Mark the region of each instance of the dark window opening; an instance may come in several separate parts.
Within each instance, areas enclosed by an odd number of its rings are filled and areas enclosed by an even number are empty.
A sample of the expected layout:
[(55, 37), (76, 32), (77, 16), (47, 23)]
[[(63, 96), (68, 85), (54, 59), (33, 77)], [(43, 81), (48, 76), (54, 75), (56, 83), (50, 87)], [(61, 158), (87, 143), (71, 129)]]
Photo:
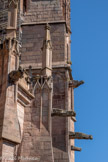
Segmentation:
[(23, 13), (26, 13), (27, 11), (27, 0), (23, 0)]

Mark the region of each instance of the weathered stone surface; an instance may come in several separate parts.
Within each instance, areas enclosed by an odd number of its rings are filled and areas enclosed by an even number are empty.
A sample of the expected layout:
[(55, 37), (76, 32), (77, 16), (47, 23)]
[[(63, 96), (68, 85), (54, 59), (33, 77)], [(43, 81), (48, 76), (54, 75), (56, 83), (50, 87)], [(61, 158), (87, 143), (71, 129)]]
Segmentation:
[(23, 78), (24, 72), (24, 71), (20, 66), (18, 70), (11, 71), (9, 74), (9, 83), (14, 83), (14, 84), (21, 78)]
[[(52, 87), (50, 81), (52, 80), (47, 80), (42, 84), (41, 85), (42, 81), (38, 81), (35, 83), (34, 92), (35, 98), (30, 106), (25, 107), (24, 128), (24, 134), (22, 142), (22, 146), (19, 147), (19, 156), (25, 156), (32, 157), (30, 156), (36, 157), (38, 158), (40, 162), (54, 162), (53, 150), (51, 134), (51, 128), (50, 124), (51, 120), (51, 113), (52, 97), (50, 97), (52, 89)], [(43, 81), (43, 78), (42, 79)]]
[[(75, 88), (84, 83), (81, 81), (74, 81), (71, 74), (70, 35), (70, 0), (28, 0), (26, 1), (20, 0), (18, 7), (20, 7), (17, 15), (15, 2), (18, 0), (9, 0), (11, 1), (3, 0), (7, 6), (7, 2), (13, 2), (8, 5), (8, 14), (3, 5), (3, 1), (0, 1), (0, 12), (3, 16), (3, 21), (0, 13), (0, 20), (2, 28), (2, 30), (7, 23), (8, 27), (6, 31), (0, 30), (0, 34), (3, 38), (0, 42), (4, 41), (5, 35), (1, 34), (7, 34), (5, 38), (9, 38), (7, 42), (9, 50), (5, 50), (1, 43), (0, 50), (0, 137), (6, 139), (0, 141), (0, 155), (12, 156), (16, 155), (18, 162), (28, 161), (33, 162), (33, 161), (46, 162), (74, 162), (74, 151), (79, 149), (74, 146), (74, 139), (87, 139), (93, 137), (78, 133), (74, 134), (74, 122), (76, 122), (74, 108), (74, 88)], [(21, 50), (20, 48), (21, 56), (20, 65), (25, 68), (27, 73), (18, 70), (19, 64), (19, 50), (18, 45), (20, 40), (21, 46)], [(48, 22), (51, 27), (50, 31), (48, 25), (46, 26)], [(45, 35), (45, 25), (46, 27), (46, 38)], [(14, 41), (18, 42), (13, 45)], [(7, 22), (7, 15), (8, 16), (8, 24)], [(19, 38), (19, 41), (15, 40)], [(15, 38), (13, 42), (13, 37)], [(10, 77), (10, 82), (8, 82)]]
[[(54, 116), (53, 118), (52, 116), (52, 136), (53, 140), (54, 154), (54, 159), (60, 161), (69, 161), (69, 154), (71, 154), (71, 152), (68, 152), (67, 149), (68, 145), (67, 144), (68, 131), (67, 130), (69, 129), (68, 124), (69, 124), (69, 120), (65, 117)], [(68, 103), (69, 101), (69, 97), (67, 93), (67, 86), (65, 68), (56, 68), (58, 69), (53, 69), (53, 89), (53, 107), (55, 107), (59, 109), (65, 110), (69, 110), (70, 111)], [(64, 153), (65, 155), (65, 157), (60, 155)], [(58, 157), (57, 159), (55, 158)], [(73, 123), (72, 124), (73, 126)]]
[(84, 82), (83, 80), (79, 81), (77, 80), (73, 80), (71, 81), (70, 81), (69, 85), (73, 87), (74, 88), (76, 88), (85, 83)]
[[(43, 43), (45, 32), (44, 27), (45, 29), (45, 25), (39, 24), (41, 25), (32, 25), (28, 27), (29, 26), (22, 26), (22, 32), (23, 30), (22, 37), (22, 45), (21, 54), (22, 52), (21, 59), (21, 65), (23, 65), (23, 67), (29, 67), (29, 65), (32, 65), (33, 68), (37, 68), (40, 62), (41, 63), (42, 63), (42, 53), (41, 49), (43, 45)], [(51, 32), (52, 50), (52, 57), (53, 63), (65, 61), (65, 33), (66, 29), (65, 28), (65, 24), (50, 24), (51, 28)], [(41, 68), (41, 64), (40, 65), (39, 67)], [(28, 31), (30, 30), (31, 32)]]
[(29, 12), (25, 13), (24, 18), (24, 23), (38, 22), (38, 23), (42, 22), (55, 21), (59, 21), (64, 20), (63, 13), (62, 14), (62, 9), (60, 1), (58, 0), (48, 1), (50, 0), (42, 1), (37, 1), (33, 0), (32, 1), (31, 0), (27, 9), (29, 10), (27, 11)]
[(72, 110), (70, 111), (65, 110), (61, 109), (53, 108), (52, 115), (53, 116), (67, 117), (77, 116), (75, 115), (77, 114), (73, 111)]
[(69, 132), (69, 138), (72, 139), (88, 139), (92, 140), (93, 139), (92, 135), (88, 135), (83, 133), (75, 132)]
[(72, 146), (71, 145), (71, 150), (74, 151), (81, 151), (82, 149), (78, 147)]
[(8, 8), (6, 7), (8, 4), (8, 0), (3, 0), (5, 1), (0, 1), (0, 38), (2, 39), (3, 38), (2, 33), (3, 29), (6, 29), (8, 21)]
[(2, 162), (6, 162), (4, 161), (10, 162), (8, 161), (14, 162), (15, 158), (15, 148), (16, 144), (13, 143), (5, 140), (3, 140), (2, 145), (2, 156), (1, 156), (2, 158)]
[(17, 102), (24, 106), (24, 107), (31, 103), (34, 98), (35, 98), (33, 94), (30, 92), (28, 86), (26, 89), (27, 83), (25, 84), (21, 84), (24, 82), (19, 82), (18, 85), (17, 99)]
[(46, 33), (45, 34), (45, 40), (43, 41), (42, 54), (42, 75), (46, 75), (47, 77), (51, 77), (52, 75), (52, 45), (51, 38), (50, 29), (50, 25), (48, 24), (46, 24), (45, 29)]
[[(4, 48), (0, 50), (0, 57), (1, 63), (0, 67), (3, 68), (0, 70), (1, 80), (1, 86), (0, 99), (2, 106), (0, 106), (1, 114), (1, 122), (0, 120), (2, 130), (1, 131), (1, 135), (0, 137), (13, 141), (17, 143), (21, 142), (20, 141), (20, 137), (19, 126), (17, 118), (17, 112), (14, 97), (15, 88), (14, 86), (10, 87), (8, 85), (8, 62), (9, 52), (10, 51), (6, 50), (6, 47), (4, 43), (3, 47)], [(12, 66), (16, 66), (15, 65), (14, 57), (11, 57), (10, 61), (11, 62), (9, 63), (13, 65), (10, 67), (10, 69), (14, 67)], [(2, 83), (3, 81), (4, 85)], [(11, 133), (14, 132), (14, 134)]]

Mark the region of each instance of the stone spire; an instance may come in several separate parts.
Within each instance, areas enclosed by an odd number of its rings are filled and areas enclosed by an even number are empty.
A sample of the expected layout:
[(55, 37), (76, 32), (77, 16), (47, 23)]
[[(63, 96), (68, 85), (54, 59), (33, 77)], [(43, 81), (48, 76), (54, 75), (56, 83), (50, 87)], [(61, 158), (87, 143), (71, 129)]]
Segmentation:
[(45, 31), (45, 39), (43, 43), (42, 52), (42, 75), (44, 75), (51, 76), (52, 74), (52, 46), (50, 32), (50, 28), (49, 24), (46, 24), (45, 29), (46, 33)]

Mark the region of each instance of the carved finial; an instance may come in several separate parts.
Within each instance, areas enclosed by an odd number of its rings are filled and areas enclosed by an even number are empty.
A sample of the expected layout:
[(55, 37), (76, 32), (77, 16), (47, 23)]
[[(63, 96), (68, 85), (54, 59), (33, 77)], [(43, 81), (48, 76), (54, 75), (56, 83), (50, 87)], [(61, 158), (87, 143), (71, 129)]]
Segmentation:
[(47, 29), (50, 30), (51, 29), (50, 25), (47, 23), (45, 27), (46, 31)]

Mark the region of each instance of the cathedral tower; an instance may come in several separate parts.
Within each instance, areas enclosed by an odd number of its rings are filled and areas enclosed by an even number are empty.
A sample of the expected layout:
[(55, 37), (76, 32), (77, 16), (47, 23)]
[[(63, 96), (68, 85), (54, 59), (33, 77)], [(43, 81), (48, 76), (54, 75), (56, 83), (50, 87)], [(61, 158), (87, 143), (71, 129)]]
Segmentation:
[(32, 161), (47, 162), (74, 162), (74, 151), (81, 151), (81, 149), (74, 146), (74, 139), (91, 139), (93, 137), (82, 133), (74, 132), (74, 122), (76, 122), (74, 107), (74, 89), (85, 82), (73, 80), (71, 66), (71, 60), (70, 47), (71, 43), (70, 38), (71, 33), (70, 22), (70, 0), (3, 0), (5, 1), (0, 0), (0, 11), (2, 15), (0, 13), (0, 151), (1, 161), (3, 162), (10, 159), (14, 162)]
[[(21, 61), (21, 66), (28, 70), (30, 65), (32, 68), (32, 73), (33, 77), (43, 75), (50, 76), (52, 72), (53, 87), (52, 96), (52, 111), (63, 110), (67, 113), (68, 112), (74, 111), (73, 104), (71, 99), (72, 97), (73, 89), (69, 84), (72, 79), (71, 71), (70, 48), (70, 42), (71, 44), (70, 37), (71, 32), (70, 25), (70, 0), (50, 0), (52, 1), (47, 0), (43, 1), (43, 0), (25, 0), (19, 5), (21, 6), (20, 17), (22, 21), (21, 29), (22, 31), (22, 38)], [(66, 114), (64, 118), (62, 112), (60, 116), (55, 113), (51, 118), (49, 122), (51, 122), (51, 125), (52, 147), (48, 139), (46, 139), (46, 142), (38, 141), (39, 144), (36, 143), (35, 145), (38, 145), (38, 149), (34, 150), (41, 150), (39, 152), (43, 151), (43, 150), (52, 148), (53, 152), (52, 156), (55, 162), (61, 162), (59, 161), (65, 162), (65, 161), (69, 162), (74, 162), (74, 151), (71, 151), (71, 145), (74, 145), (74, 140), (69, 140), (69, 131), (74, 132), (74, 118), (72, 113), (68, 118)], [(38, 116), (35, 120), (35, 123), (41, 120)], [(47, 162), (46, 156), (43, 154), (45, 162)], [(43, 130), (43, 135), (44, 137), (45, 130)], [(47, 92), (45, 95), (47, 100)], [(34, 135), (38, 136), (38, 132)], [(52, 158), (48, 160), (52, 162)], [(35, 87), (38, 88), (38, 92), (40, 87)], [(43, 44), (43, 39), (44, 40), (44, 47)], [(48, 88), (46, 83), (46, 89)], [(48, 118), (47, 111), (46, 113)], [(49, 55), (50, 57), (48, 61)], [(50, 36), (49, 34), (50, 31)], [(52, 70), (51, 68), (52, 65)], [(48, 100), (47, 103), (48, 105)], [(32, 125), (32, 120), (31, 123)], [(31, 135), (32, 137), (32, 132)]]

